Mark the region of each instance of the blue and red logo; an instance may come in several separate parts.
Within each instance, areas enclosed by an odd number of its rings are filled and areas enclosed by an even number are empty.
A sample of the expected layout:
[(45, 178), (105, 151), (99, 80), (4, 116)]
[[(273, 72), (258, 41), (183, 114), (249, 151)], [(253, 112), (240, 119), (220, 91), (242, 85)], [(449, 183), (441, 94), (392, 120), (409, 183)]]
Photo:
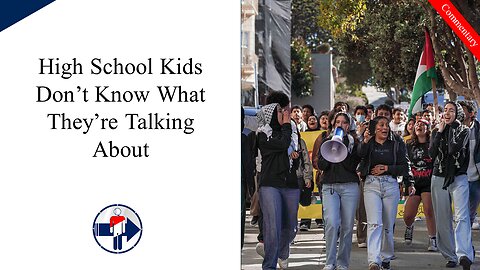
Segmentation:
[(112, 204), (102, 209), (97, 215), (94, 221), (93, 228), (92, 228), (95, 240), (100, 247), (108, 252), (118, 254), (127, 252), (134, 248), (138, 243), (142, 235), (142, 224), (139, 216), (133, 209), (125, 205), (119, 204)]

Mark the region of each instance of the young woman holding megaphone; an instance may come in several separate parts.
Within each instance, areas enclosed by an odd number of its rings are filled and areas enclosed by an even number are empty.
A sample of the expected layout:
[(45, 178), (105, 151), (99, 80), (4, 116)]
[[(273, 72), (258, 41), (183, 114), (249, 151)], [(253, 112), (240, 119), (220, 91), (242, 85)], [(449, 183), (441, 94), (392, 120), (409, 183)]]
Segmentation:
[[(344, 269), (348, 269), (352, 244), (352, 235), (355, 215), (359, 198), (359, 190), (358, 185), (359, 181), (356, 169), (360, 159), (357, 153), (358, 140), (348, 133), (351, 121), (350, 116), (346, 113), (340, 112), (335, 115), (333, 125), (333, 134), (323, 141), (320, 150), (318, 157), (318, 168), (323, 171), (322, 189), (323, 215), (325, 222), (326, 256), (326, 264), (323, 270)], [(338, 256), (337, 253), (337, 238), (339, 238)]]

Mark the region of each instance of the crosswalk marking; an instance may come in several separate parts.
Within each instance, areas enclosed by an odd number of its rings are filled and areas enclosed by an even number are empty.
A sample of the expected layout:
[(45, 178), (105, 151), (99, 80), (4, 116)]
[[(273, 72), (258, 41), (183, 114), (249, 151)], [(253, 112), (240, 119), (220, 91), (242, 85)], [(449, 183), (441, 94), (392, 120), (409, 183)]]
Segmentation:
[[(315, 266), (317, 269), (323, 267), (326, 261), (326, 256), (325, 252), (326, 246), (326, 242), (324, 238), (324, 232), (323, 228), (314, 228), (309, 230), (309, 232), (298, 232), (290, 248), (289, 267)], [(242, 270), (256, 270), (261, 269), (263, 258), (257, 254), (255, 248), (257, 243), (258, 227), (254, 227), (250, 225), (250, 219), (246, 220), (245, 237), (245, 242), (242, 253), (242, 258), (247, 257), (256, 259), (246, 262), (242, 260)], [(312, 228), (316, 226), (312, 224)], [(319, 252), (311, 252), (315, 250)]]

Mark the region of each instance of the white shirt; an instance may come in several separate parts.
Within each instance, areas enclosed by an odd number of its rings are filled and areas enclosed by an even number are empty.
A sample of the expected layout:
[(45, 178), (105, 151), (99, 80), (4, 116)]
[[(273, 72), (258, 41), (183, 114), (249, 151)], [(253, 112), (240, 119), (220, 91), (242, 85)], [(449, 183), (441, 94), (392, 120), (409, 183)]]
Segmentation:
[(402, 138), (404, 135), (404, 131), (406, 123), (405, 122), (401, 122), (398, 124), (394, 123), (393, 119), (389, 124), (391, 131), (401, 136)]
[(297, 125), (297, 127), (299, 131), (299, 132), (303, 132), (307, 130), (307, 125), (302, 119)]

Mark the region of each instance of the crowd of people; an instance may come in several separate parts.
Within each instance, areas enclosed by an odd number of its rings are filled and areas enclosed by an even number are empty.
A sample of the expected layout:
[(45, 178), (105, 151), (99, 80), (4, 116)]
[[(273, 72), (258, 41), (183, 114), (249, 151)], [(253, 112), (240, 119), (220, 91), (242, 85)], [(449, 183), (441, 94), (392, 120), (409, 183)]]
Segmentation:
[[(446, 268), (459, 265), (468, 270), (474, 261), (475, 251), (472, 243), (471, 230), (480, 200), (480, 123), (476, 120), (477, 106), (473, 101), (448, 101), (442, 109), (426, 103), (423, 110), (407, 118), (404, 110), (385, 104), (375, 107), (369, 104), (351, 109), (346, 102), (337, 102), (332, 110), (318, 113), (311, 105), (291, 106), (288, 96), (280, 92), (271, 92), (267, 98), (267, 104), (258, 111), (255, 123), (245, 118), (242, 110), (242, 131), (244, 122), (252, 131), (248, 136), (242, 133), (242, 248), (243, 243), (245, 220), (245, 198), (248, 193), (251, 198), (252, 223), (258, 223), (259, 232), (256, 250), (264, 258), (261, 269), (287, 269), (290, 247), (299, 229), (308, 230), (311, 225), (311, 219), (302, 219), (299, 224), (297, 213), (303, 191), (313, 187), (312, 168), (316, 169), (316, 182), (322, 201), (322, 219), (315, 220), (318, 226), (323, 226), (326, 243), (326, 262), (323, 270), (341, 270), (349, 268), (354, 224), (356, 220), (358, 247), (367, 247), (368, 270), (390, 269), (391, 260), (395, 259), (393, 234), (399, 200), (402, 194), (407, 197), (404, 207), (405, 244), (412, 244), (415, 218), (421, 201), (423, 206), (429, 238), (428, 251), (439, 251), (446, 260)], [(340, 134), (347, 153), (346, 158), (337, 163), (320, 151), (323, 144), (332, 139), (334, 134)], [(310, 156), (301, 136), (301, 132), (323, 130), (315, 141)]]

